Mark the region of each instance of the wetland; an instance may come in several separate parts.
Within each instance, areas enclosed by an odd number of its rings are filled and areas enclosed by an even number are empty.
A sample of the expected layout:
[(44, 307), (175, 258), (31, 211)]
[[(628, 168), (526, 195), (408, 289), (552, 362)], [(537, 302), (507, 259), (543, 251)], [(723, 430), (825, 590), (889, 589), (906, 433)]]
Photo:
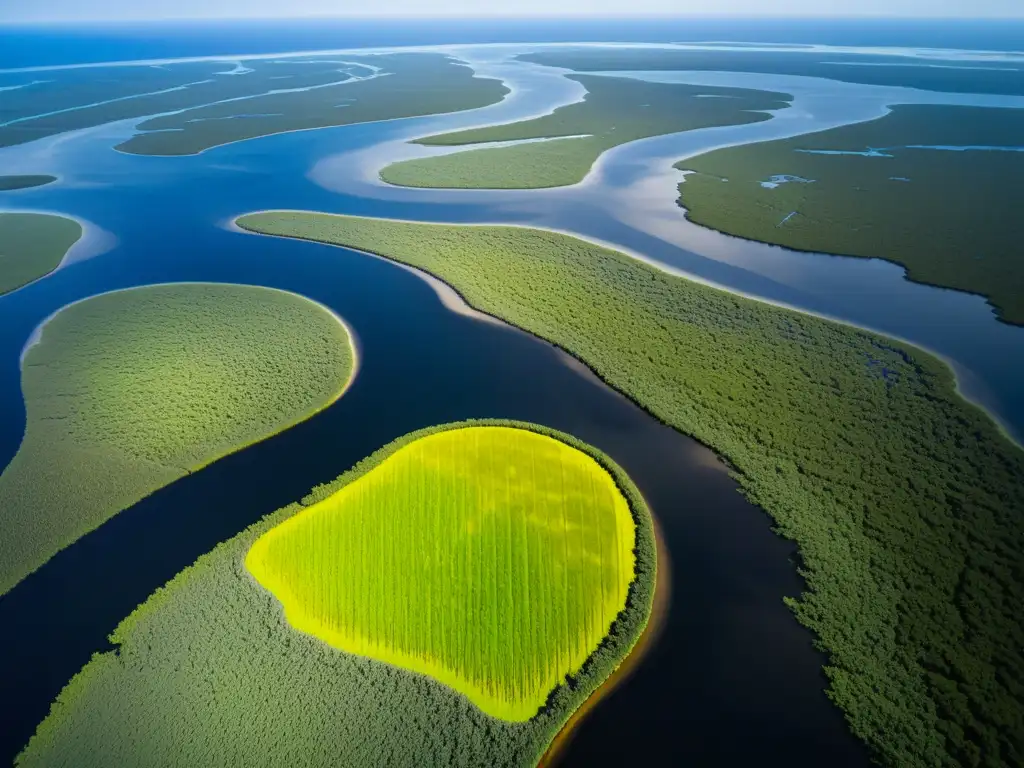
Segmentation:
[(47, 214), (15, 212), (0, 212), (0, 295), (13, 291), (46, 276), (59, 268), (71, 249), (84, 236), (83, 228), (79, 223), (66, 217)]
[[(185, 635), (165, 634), (184, 603), (165, 603), (167, 614), (136, 608), (167, 582), (213, 607), (203, 613), (220, 631), (223, 605), (195, 574), (238, 585), (241, 560), (222, 556), (307, 493), (393, 441), (427, 427), (470, 419), (512, 419), (569, 434), (621, 465), (659, 521), (672, 598), (660, 634), (633, 671), (581, 721), (562, 759), (568, 765), (645, 756), (668, 762), (867, 765), (869, 755), (889, 761), (1014, 757), (1021, 729), (1000, 674), (1018, 668), (1011, 613), (1019, 597), (1011, 578), (1021, 530), (1007, 511), (1019, 508), (1020, 453), (981, 410), (960, 400), (955, 385), (989, 407), (1010, 432), (1024, 421), (1010, 397), (1020, 372), (999, 353), (1020, 343), (1017, 335), (972, 352), (1005, 364), (986, 368), (946, 339), (898, 333), (950, 357), (958, 379), (932, 355), (874, 332), (890, 330), (882, 306), (866, 307), (861, 330), (737, 295), (745, 294), (849, 321), (841, 304), (821, 302), (799, 284), (681, 247), (642, 219), (598, 214), (636, 191), (645, 173), (659, 184), (654, 210), (694, 241), (675, 200), (678, 175), (656, 170), (680, 161), (679, 140), (705, 142), (718, 131), (769, 139), (785, 109), (746, 125), (711, 127), (619, 144), (601, 155), (581, 183), (550, 190), (424, 190), (385, 186), (377, 176), (381, 167), (437, 149), (404, 144), (408, 139), (540, 119), (585, 98), (579, 82), (535, 63), (509, 61), (523, 46), (435, 51), (421, 61), (481, 86), (473, 100), (368, 112), (344, 127), (326, 127), (311, 107), (305, 133), (283, 127), (272, 110), (248, 111), (251, 91), (233, 106), (189, 103), (167, 122), (134, 127), (153, 113), (98, 119), (92, 102), (122, 110), (150, 91), (179, 88), (181, 78), (146, 84), (49, 108), (84, 129), (68, 136), (47, 133), (0, 151), (20, 173), (52, 173), (59, 183), (17, 191), (18, 205), (86, 217), (119, 238), (104, 257), (77, 262), (1, 298), (0, 457), (14, 458), (24, 428), (18, 361), (37, 326), (66, 305), (108, 291), (169, 282), (243, 283), (297, 293), (342, 316), (359, 342), (360, 372), (344, 395), (314, 416), (169, 483), (68, 545), (0, 599), (0, 622), (20, 629), (3, 637), (7, 756), (24, 748), (52, 702), (95, 653), (117, 649), (134, 665), (147, 632), (180, 639), (163, 645), (162, 661), (176, 663), (174, 648), (209, 640), (193, 621), (173, 621)], [(374, 722), (430, 738), (432, 696), (463, 708), (468, 722), (486, 717), (450, 691), (386, 667), (403, 691)], [(295, 662), (274, 672), (285, 690), (303, 680), (322, 691), (319, 663), (380, 672), (380, 663), (326, 652), (294, 635)], [(245, 79), (265, 65), (244, 57), (237, 61), (156, 63), (153, 68), (194, 67), (193, 76)], [(357, 755), (379, 754), (366, 734), (311, 717), (302, 727), (310, 740), (331, 732)], [(858, 88), (878, 77), (909, 84), (904, 66), (864, 58), (841, 68)], [(877, 286), (910, 286), (920, 318), (945, 309), (945, 293), (873, 270)], [(492, 754), (470, 739), (435, 747), (438, 761), (479, 763)], [(880, 688), (904, 705), (883, 741), (872, 727)], [(22, 760), (61, 765), (68, 752), (41, 752), (56, 732), (51, 718)], [(241, 224), (278, 237), (250, 235), (230, 224), (248, 212), (299, 209), (350, 214), (328, 220), (294, 212), (243, 217)], [(246, 677), (227, 664), (223, 674), (193, 679), (225, 694)], [(173, 737), (166, 716), (142, 703), (157, 745)], [(99, 761), (139, 754), (126, 738), (92, 752)], [(984, 307), (963, 337), (979, 339), (999, 325)], [(124, 726), (93, 706), (77, 724), (89, 729)], [(468, 107), (463, 113), (368, 124), (359, 121)], [(178, 150), (131, 154), (129, 143), (176, 141)], [(399, 262), (426, 271), (455, 289), (445, 296)], [(572, 230), (588, 241), (548, 230), (450, 225), (501, 223)], [(94, 694), (129, 700), (140, 688), (103, 685)], [(253, 717), (236, 732), (249, 749), (263, 724)], [(871, 619), (863, 633), (837, 619), (844, 609)], [(854, 261), (808, 253), (823, 273)], [(272, 601), (261, 598), (259, 613), (286, 635)], [(137, 680), (158, 680), (160, 666), (139, 663)], [(378, 54), (343, 52), (338, 61), (372, 63)], [(879, 633), (889, 638), (882, 654), (863, 651)], [(928, 663), (922, 684), (913, 671), (922, 647)], [(86, 691), (80, 677), (64, 694), (75, 700)], [(950, 598), (959, 589), (973, 596), (965, 608)], [(987, 94), (1014, 92), (998, 77)], [(780, 82), (765, 95), (797, 95)], [(893, 629), (892, 611), (913, 619)], [(331, 84), (300, 92), (330, 96)], [(112, 665), (110, 652), (85, 670)], [(358, 685), (344, 692), (370, 704)], [(698, 90), (735, 87), (697, 81)], [(391, 76), (344, 84), (381, 84)]]

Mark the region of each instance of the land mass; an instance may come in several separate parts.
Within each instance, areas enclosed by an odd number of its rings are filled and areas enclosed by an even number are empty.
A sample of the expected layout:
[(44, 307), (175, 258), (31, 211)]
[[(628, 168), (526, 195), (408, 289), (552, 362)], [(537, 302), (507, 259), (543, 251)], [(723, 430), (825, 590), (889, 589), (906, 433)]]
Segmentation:
[(0, 87), (4, 87), (4, 119), (0, 123), (0, 146), (18, 144), (58, 134), (113, 122), (150, 117), (139, 125), (140, 133), (116, 147), (123, 152), (151, 155), (192, 155), (224, 144), (283, 132), (456, 111), (489, 105), (500, 101), (509, 91), (499, 80), (476, 78), (470, 68), (441, 53), (424, 52), (350, 56), (341, 54), (223, 61), (196, 61), (151, 65), (110, 65), (47, 71), (45, 79), (0, 73)]
[[(148, 599), (111, 635), (117, 651), (98, 654), (74, 677), (15, 764), (22, 766), (180, 766), (242, 764), (280, 767), (337, 765), (498, 766), (524, 768), (535, 765), (561, 727), (626, 657), (642, 633), (651, 610), (657, 568), (653, 524), (641, 496), (622, 469), (602, 453), (569, 436), (531, 424), (491, 420), (435, 426), (398, 439), (300, 501), (270, 515), (207, 554)], [(272, 594), (259, 586), (246, 568), (247, 558), (263, 537), (297, 524), (373, 477), (389, 476), (388, 461), (417, 442), (456, 430), (493, 428), (525, 430), (563, 442), (608, 472), (627, 503), (635, 529), (635, 578), (630, 582), (627, 601), (603, 640), (577, 672), (553, 690), (540, 711), (523, 723), (488, 716), (465, 696), (431, 678), (355, 654), (340, 652), (315, 636), (294, 630)], [(482, 457), (474, 470), (503, 475), (505, 466)], [(461, 465), (435, 465), (436, 479), (448, 482)], [(389, 500), (382, 495), (369, 511), (387, 516)], [(542, 612), (547, 604), (535, 595), (529, 607)], [(532, 564), (535, 575), (551, 564), (541, 558)], [(468, 586), (453, 578), (445, 586), (456, 589)], [(478, 629), (471, 618), (465, 628), (470, 635)], [(380, 541), (368, 536), (362, 543), (371, 547)], [(487, 610), (477, 597), (475, 610)]]
[(1024, 219), (1019, 214), (1019, 201), (1024, 198), (1024, 110), (949, 106), (903, 105), (880, 119), (793, 138), (721, 149), (680, 162), (676, 167), (693, 172), (680, 187), (680, 202), (693, 222), (736, 236), (808, 251), (891, 260), (906, 267), (911, 280), (980, 294), (988, 298), (1004, 321), (1024, 325), (1024, 259), (1020, 258)]
[(299, 212), (269, 212), (242, 216), (238, 225), (251, 231), (324, 242), (374, 253), (429, 272), (453, 286), (471, 305), (562, 347), (661, 420), (711, 446), (727, 459), (746, 494), (772, 516), (780, 534), (797, 541), (807, 592), (788, 601), (798, 619), (816, 633), (820, 647), (828, 653), (828, 693), (879, 760), (890, 765), (1013, 764), (1024, 754), (1024, 691), (1012, 681), (1024, 679), (1024, 588), (1018, 576), (1024, 569), (1024, 452), (1008, 440), (984, 412), (959, 398), (951, 371), (936, 358), (914, 347), (869, 332), (737, 296), (669, 274), (623, 254), (566, 235), (519, 227), (438, 225)]
[(0, 175), (0, 192), (5, 191), (11, 191), (47, 185), (56, 181), (57, 177), (49, 175)]
[(409, 53), (364, 57), (359, 60), (366, 66), (365, 74), (340, 84), (287, 93), (270, 93), (243, 101), (212, 104), (149, 120), (139, 125), (141, 133), (116, 148), (123, 152), (152, 155), (188, 155), (233, 142), (292, 131), (453, 112), (498, 103), (509, 91), (499, 80), (476, 77), (470, 68), (440, 54)]
[(499, 142), (550, 139), (497, 148), (480, 147), (456, 153), (399, 162), (382, 169), (381, 178), (391, 184), (418, 187), (477, 188), (535, 188), (571, 185), (582, 180), (602, 153), (618, 145), (648, 137), (708, 127), (752, 123), (771, 118), (763, 110), (777, 110), (788, 106), (789, 95), (752, 90), (656, 83), (597, 76), (569, 76), (588, 89), (583, 101), (558, 108), (551, 115), (524, 121), (421, 138), (414, 143), (436, 146), (458, 146)]
[(8, 293), (44, 277), (57, 269), (73, 245), (80, 240), (83, 234), (83, 227), (74, 220), (57, 215), (28, 213), (0, 213), (0, 295)]
[(24, 352), (21, 384), (26, 406), (26, 431), (16, 456), (0, 476), (0, 596), (62, 549), (151, 492), (219, 458), (290, 427), (331, 404), (342, 394), (355, 372), (356, 359), (352, 340), (343, 322), (323, 306), (295, 294), (258, 287), (223, 284), (167, 284), (106, 293), (65, 307), (42, 325), (40, 338)]
[(857, 84), (912, 88), (939, 92), (1024, 95), (1024, 63), (1004, 56), (985, 61), (933, 59), (926, 61), (912, 56), (884, 55), (807, 50), (772, 50), (768, 51), (738, 50), (704, 50), (668, 47), (590, 46), (523, 54), (516, 57), (520, 60), (578, 71), (703, 71), (764, 73), (822, 78)]
[(259, 537), (246, 557), (246, 569), (283, 604), (288, 623), (337, 648), (427, 675), (463, 694), (489, 716), (515, 722), (527, 722), (545, 706), (548, 696), (568, 676), (574, 678), (604, 638), (625, 604), (634, 573), (635, 528), (628, 501), (617, 489), (614, 478), (588, 455), (552, 437), (529, 430), (497, 426), (476, 426), (442, 431), (407, 444), (370, 473)]

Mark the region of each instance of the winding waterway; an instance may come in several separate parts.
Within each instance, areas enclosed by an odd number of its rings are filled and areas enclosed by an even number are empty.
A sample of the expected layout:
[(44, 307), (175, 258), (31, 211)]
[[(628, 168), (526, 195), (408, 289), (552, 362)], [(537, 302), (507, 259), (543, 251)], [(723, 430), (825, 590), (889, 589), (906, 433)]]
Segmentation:
[[(606, 154), (584, 183), (573, 187), (531, 192), (428, 191), (386, 187), (374, 175), (384, 163), (421, 152), (404, 141), (428, 133), (534, 116), (583, 97), (583, 89), (556, 70), (507, 61), (509, 47), (458, 49), (480, 73), (502, 77), (514, 90), (502, 104), (458, 114), (283, 134), (181, 158), (139, 157), (111, 151), (112, 146), (132, 134), (136, 119), (0, 150), (0, 164), (58, 175), (61, 183), (4, 196), (8, 209), (65, 211), (88, 223), (89, 242), (109, 249), (102, 257), (72, 260), (44, 279), (0, 299), (0, 464), (14, 456), (24, 427), (19, 384), (19, 354), (39, 323), (69, 302), (117, 288), (171, 281), (221, 281), (257, 284), (299, 292), (331, 308), (349, 321), (362, 344), (362, 368), (350, 391), (334, 406), (291, 430), (217, 462), (151, 496), (74, 544), (0, 600), (0, 678), (4, 689), (2, 755), (12, 756), (24, 743), (58, 691), (137, 604), (203, 552), (403, 433), (432, 424), (479, 416), (530, 420), (569, 432), (607, 452), (629, 472), (659, 518), (672, 565), (671, 603), (662, 636), (637, 670), (584, 720), (562, 762), (580, 766), (615, 760), (681, 764), (867, 765), (866, 754), (825, 696), (821, 657), (780, 599), (801, 592), (791, 545), (772, 534), (767, 516), (743, 499), (722, 463), (706, 448), (664, 426), (550, 346), (526, 334), (452, 310), (424, 280), (393, 264), (344, 249), (241, 234), (226, 224), (239, 214), (258, 209), (293, 208), (434, 221), (526, 223), (563, 229), (620, 245), (689, 275), (733, 290), (897, 334), (934, 349), (955, 363), (963, 391), (998, 413), (1011, 430), (1024, 425), (1024, 332), (998, 323), (980, 298), (908, 283), (893, 264), (788, 252), (728, 238), (688, 224), (675, 204), (675, 159), (726, 142), (766, 138), (775, 131), (823, 124), (811, 96), (791, 113), (808, 112), (801, 122), (778, 119), (737, 130), (712, 129), (630, 144)], [(927, 318), (960, 323), (955, 332), (926, 335)]]
[[(792, 94), (792, 107), (775, 112), (769, 121), (688, 131), (632, 142), (605, 152), (584, 180), (574, 186), (536, 190), (430, 190), (394, 187), (379, 181), (379, 170), (394, 161), (452, 153), (466, 148), (428, 147), (405, 143), (411, 138), (465, 127), (470, 114), (425, 120), (423, 125), (410, 126), (393, 140), (340, 152), (317, 163), (310, 176), (328, 189), (347, 195), (423, 205), (420, 217), (445, 221), (445, 205), (472, 206), (472, 220), (523, 223), (566, 231), (618, 247), (687, 276), (747, 296), (846, 322), (919, 345), (944, 359), (954, 369), (962, 395), (984, 407), (1018, 443), (1024, 436), (1024, 329), (1000, 322), (983, 296), (909, 282), (902, 266), (885, 261), (798, 252), (729, 236), (691, 223), (676, 202), (684, 174), (673, 167), (677, 162), (719, 148), (795, 136), (879, 118), (896, 104), (927, 104), (1024, 108), (1024, 97), (925, 91), (911, 88), (863, 85), (810, 77), (754, 73), (669, 71), (586, 73), (658, 82), (746, 88)], [(479, 48), (457, 52), (475, 65)], [(563, 79), (556, 69), (548, 76)]]

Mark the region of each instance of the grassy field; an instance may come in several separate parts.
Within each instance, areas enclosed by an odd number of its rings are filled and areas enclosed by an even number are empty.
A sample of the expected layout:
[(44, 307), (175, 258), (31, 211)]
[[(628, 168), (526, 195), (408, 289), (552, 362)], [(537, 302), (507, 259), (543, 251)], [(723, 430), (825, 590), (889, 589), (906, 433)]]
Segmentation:
[(464, 694), (487, 714), (514, 722), (532, 718), (566, 675), (575, 676), (623, 608), (634, 573), (634, 526), (628, 504), (610, 475), (591, 457), (551, 437), (508, 427), (475, 427), (437, 433), (403, 447), (370, 473), (259, 538), (246, 558), (247, 567), (283, 604), (290, 624), (338, 648), (426, 674)]
[[(22, 766), (68, 767), (242, 765), (288, 768), (295, 766), (532, 766), (569, 717), (626, 657), (640, 635), (650, 613), (656, 571), (654, 530), (645, 504), (626, 474), (607, 457), (570, 437), (535, 425), (488, 421), (445, 425), (416, 432), (392, 442), (333, 482), (315, 489), (308, 497), (273, 514), (208, 553), (157, 592), (120, 625), (111, 638), (119, 646), (116, 652), (97, 654), (68, 685), (16, 764)], [(257, 584), (244, 565), (252, 544), (289, 520), (299, 520), (357, 484), (365, 485), (391, 457), (421, 440), (463, 427), (525, 428), (557, 439), (595, 459), (612, 477), (629, 504), (636, 530), (636, 574), (625, 606), (608, 635), (574, 678), (554, 691), (543, 710), (527, 722), (510, 722), (486, 715), (465, 696), (425, 676), (336, 649), (290, 626), (273, 596)], [(393, 503), (381, 496), (384, 509)]]
[(972, 61), (957, 59), (953, 62), (934, 60), (939, 66), (923, 66), (920, 59), (890, 55), (869, 55), (842, 53), (833, 51), (775, 51), (698, 50), (591, 46), (572, 49), (535, 52), (518, 56), (521, 60), (580, 71), (655, 71), (674, 70), (685, 71), (756, 72), (822, 78), (857, 84), (904, 87), (943, 92), (1024, 95), (1024, 62), (1010, 60)]
[(15, 213), (0, 213), (0, 295), (10, 292), (47, 275), (57, 268), (69, 250), (83, 235), (82, 227), (75, 220), (49, 214)]
[(918, 349), (860, 330), (747, 299), (667, 274), (625, 255), (560, 234), (515, 227), (437, 225), (314, 214), (272, 212), (241, 217), (239, 223), (248, 230), (327, 242), (370, 251), (430, 272), (456, 288), (472, 305), (563, 347), (663, 421), (713, 447), (729, 461), (745, 493), (772, 516), (781, 534), (797, 541), (807, 592), (788, 602), (828, 655), (829, 696), (843, 709), (853, 729), (885, 764), (907, 766), (1019, 764), (1024, 761), (1024, 630), (1019, 617), (1024, 614), (1024, 452), (1008, 441), (983, 412), (960, 399), (948, 367)]
[[(128, 153), (156, 155), (187, 155), (232, 142), (289, 131), (450, 112), (489, 105), (500, 101), (509, 91), (499, 80), (476, 78), (471, 69), (440, 54), (406, 53), (359, 57), (356, 61), (382, 69), (387, 76), (298, 92), (269, 94), (241, 101), (198, 107), (173, 115), (148, 120), (138, 127), (144, 132), (116, 147)], [(361, 76), (369, 75), (370, 69), (354, 70)], [(336, 62), (330, 72), (338, 72)]]
[[(559, 108), (550, 115), (531, 120), (428, 137), (416, 142), (427, 145), (464, 145), (488, 142), (560, 137), (577, 137), (498, 148), (481, 148), (437, 157), (404, 161), (390, 165), (381, 171), (381, 178), (390, 184), (419, 187), (505, 188), (539, 188), (574, 184), (583, 179), (599, 156), (608, 149), (637, 139), (705, 127), (766, 121), (768, 116), (751, 110), (779, 109), (787, 106), (785, 94), (749, 90), (654, 83), (625, 79), (589, 76), (573, 76), (587, 88), (585, 101)], [(729, 98), (706, 98), (710, 96), (725, 96)]]
[(46, 185), (56, 181), (56, 177), (48, 175), (0, 175), (0, 191), (9, 191), (34, 187)]
[[(135, 66), (107, 66), (53, 70), (36, 79), (25, 73), (0, 73), (0, 87), (5, 88), (0, 109), (0, 148), (111, 122), (163, 115), (142, 123), (143, 133), (120, 145), (120, 150), (140, 154), (174, 155), (193, 154), (224, 143), (287, 131), (467, 109), (498, 102), (508, 90), (498, 81), (473, 78), (471, 70), (437, 53), (394, 54), (350, 56), (341, 54), (232, 61), (197, 61)], [(361, 82), (356, 79), (372, 75), (379, 67), (387, 76)]]
[(324, 307), (295, 294), (263, 288), (223, 284), (168, 284), (108, 293), (66, 307), (44, 325), (40, 342), (29, 349), (22, 362), (22, 385), (26, 406), (26, 431), (19, 451), (0, 477), (0, 595), (56, 553), (121, 510), (160, 487), (223, 456), (302, 421), (335, 401), (351, 381), (356, 365), (354, 347), (344, 324)]
[[(882, 119), (795, 138), (719, 150), (680, 162), (679, 168), (697, 171), (681, 187), (681, 202), (694, 222), (734, 235), (803, 250), (867, 257), (880, 257), (905, 265), (912, 280), (981, 294), (989, 298), (1003, 320), (1024, 325), (1024, 259), (1020, 258), (1024, 224), (1017, 207), (1024, 194), (1024, 110), (913, 105), (896, 107)], [(780, 173), (814, 181), (767, 188), (760, 183)], [(1006, 147), (1017, 151), (928, 149), (924, 147), (980, 147)], [(861, 156), (871, 148), (879, 150), (871, 156)], [(849, 154), (814, 154), (823, 151)]]

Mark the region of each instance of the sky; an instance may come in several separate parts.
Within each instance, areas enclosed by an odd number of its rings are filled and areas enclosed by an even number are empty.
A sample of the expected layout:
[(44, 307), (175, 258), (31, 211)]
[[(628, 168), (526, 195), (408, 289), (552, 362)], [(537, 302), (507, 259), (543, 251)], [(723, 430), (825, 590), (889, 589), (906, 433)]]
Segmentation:
[(351, 0), (0, 0), (0, 21), (153, 20), (179, 18), (245, 18), (331, 16), (381, 17), (386, 16), (507, 16), (640, 15), (656, 14), (674, 15), (815, 16), (1024, 17), (1024, 0), (713, 0), (531, 0), (389, 0), (385, 4)]

